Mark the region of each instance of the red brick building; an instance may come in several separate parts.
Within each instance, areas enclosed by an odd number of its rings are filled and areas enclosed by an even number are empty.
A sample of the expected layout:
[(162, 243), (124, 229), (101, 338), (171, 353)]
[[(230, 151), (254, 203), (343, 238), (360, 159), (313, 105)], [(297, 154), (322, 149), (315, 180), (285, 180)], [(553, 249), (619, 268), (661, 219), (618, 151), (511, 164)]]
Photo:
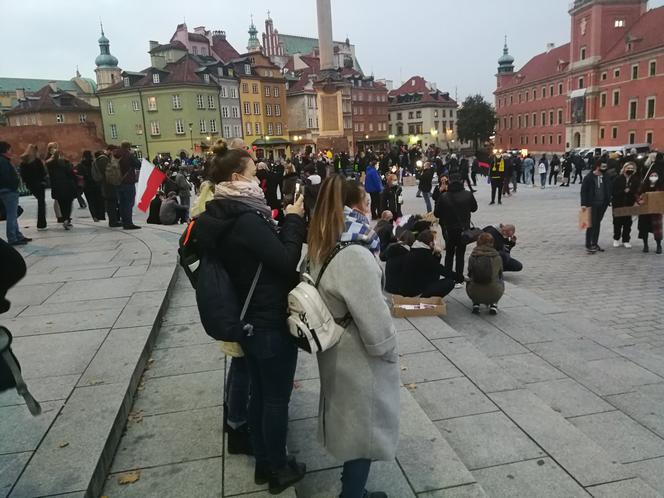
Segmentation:
[(571, 42), (557, 48), (549, 47), (546, 52), (536, 56), (516, 72), (506, 44), (499, 62), (495, 95), (498, 121), (496, 132), (496, 148), (525, 148), (535, 152), (562, 152), (571, 148), (605, 147), (648, 142), (655, 148), (664, 149), (664, 19), (664, 7), (647, 11), (647, 0), (575, 0), (571, 7)]
[(386, 86), (370, 77), (363, 76), (361, 72), (345, 67), (341, 75), (351, 83), (351, 89), (353, 133), (353, 138), (356, 151), (370, 146), (388, 143), (388, 123), (389, 119), (388, 102), (388, 90)]

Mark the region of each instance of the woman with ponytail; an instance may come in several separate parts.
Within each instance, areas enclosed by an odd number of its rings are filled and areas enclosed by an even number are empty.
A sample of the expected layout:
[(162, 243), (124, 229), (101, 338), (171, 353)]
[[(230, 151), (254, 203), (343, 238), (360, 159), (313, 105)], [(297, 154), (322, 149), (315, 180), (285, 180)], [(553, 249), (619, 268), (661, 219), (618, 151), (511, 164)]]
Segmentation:
[[(303, 218), (304, 212), (302, 199), (287, 207), (283, 227), (278, 232), (262, 190), (256, 180), (256, 166), (249, 152), (243, 149), (228, 149), (222, 141), (214, 146), (214, 155), (208, 165), (207, 176), (214, 188), (214, 197), (205, 204), (205, 212), (198, 220), (198, 245), (205, 252), (211, 252), (218, 256), (225, 267), (240, 303), (244, 303), (252, 286), (256, 286), (243, 321), (253, 327), (240, 342), (249, 375), (251, 392), (248, 411), (249, 435), (253, 452), (256, 459), (255, 480), (257, 484), (269, 483), (270, 494), (278, 494), (304, 477), (307, 467), (287, 455), (286, 442), (289, 404), (297, 361), (297, 348), (288, 331), (287, 320), (287, 295), (298, 282), (297, 268), (306, 231)], [(233, 422), (233, 408), (228, 413), (228, 423)], [(229, 433), (229, 453), (246, 451), (232, 451)], [(240, 404), (228, 402), (241, 409)]]
[(316, 280), (322, 267), (340, 244), (344, 247), (331, 260), (321, 279), (318, 289), (333, 316), (339, 318), (349, 315), (353, 318), (337, 346), (318, 354), (321, 388), (321, 397), (319, 411), (319, 436), (327, 451), (343, 463), (341, 498), (387, 498), (384, 492), (367, 492), (365, 488), (372, 460), (392, 461), (395, 456), (399, 430), (400, 385), (396, 333), (392, 319), (382, 291), (382, 272), (375, 256), (380, 247), (379, 238), (370, 227), (368, 195), (357, 181), (347, 181), (339, 175), (333, 175), (323, 183), (309, 227), (308, 246), (311, 275)]

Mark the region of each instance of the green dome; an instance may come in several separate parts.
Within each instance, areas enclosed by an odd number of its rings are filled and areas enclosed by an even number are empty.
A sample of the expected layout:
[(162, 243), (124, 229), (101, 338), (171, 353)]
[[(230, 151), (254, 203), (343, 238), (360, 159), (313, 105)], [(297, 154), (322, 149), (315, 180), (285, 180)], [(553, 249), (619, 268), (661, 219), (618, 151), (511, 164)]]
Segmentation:
[(101, 44), (106, 44), (106, 45), (110, 44), (110, 43), (109, 39), (102, 33), (102, 34), (100, 38), (99, 37), (98, 42), (101, 46)]
[(97, 67), (110, 67), (114, 68), (118, 66), (118, 59), (110, 54), (106, 54), (102, 53), (95, 58), (95, 63)]
[(514, 63), (515, 59), (509, 54), (505, 54), (499, 58), (498, 63), (501, 65), (509, 65)]

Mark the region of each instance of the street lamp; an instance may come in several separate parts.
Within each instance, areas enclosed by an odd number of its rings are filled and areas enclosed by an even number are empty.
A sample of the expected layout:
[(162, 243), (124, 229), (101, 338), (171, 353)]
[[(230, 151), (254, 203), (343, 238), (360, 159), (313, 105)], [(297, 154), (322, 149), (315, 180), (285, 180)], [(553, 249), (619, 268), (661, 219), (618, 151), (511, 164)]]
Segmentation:
[(365, 140), (368, 140), (369, 139), (369, 135), (365, 135)]
[(188, 122), (190, 136), (190, 140), (192, 153), (193, 154), (194, 145), (193, 142), (193, 124), (191, 121), (189, 124)]
[(390, 134), (388, 137), (389, 140), (394, 140), (396, 138), (394, 134)]

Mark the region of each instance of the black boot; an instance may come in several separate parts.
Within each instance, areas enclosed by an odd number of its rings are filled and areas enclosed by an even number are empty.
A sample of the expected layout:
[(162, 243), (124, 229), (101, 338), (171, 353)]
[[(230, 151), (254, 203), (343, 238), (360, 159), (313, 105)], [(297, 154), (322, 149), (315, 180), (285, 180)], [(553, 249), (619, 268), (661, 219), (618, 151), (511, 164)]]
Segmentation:
[(643, 250), (644, 253), (649, 253), (649, 249), (648, 242), (646, 241), (644, 241), (644, 245)]
[(228, 444), (228, 453), (232, 455), (241, 454), (252, 456), (254, 454), (249, 435), (248, 424), (245, 424), (235, 429), (228, 427), (226, 431)]
[(657, 241), (657, 245), (656, 254), (662, 254), (662, 245), (661, 241)]
[(267, 462), (256, 462), (255, 468), (254, 479), (255, 484), (260, 485), (266, 484), (269, 480), (270, 476), (269, 466)]
[(282, 468), (277, 471), (271, 471), (269, 475), (269, 493), (275, 495), (279, 494), (291, 486), (303, 479), (306, 473), (306, 465), (302, 463), (298, 463), (294, 458), (290, 458), (287, 464)]

